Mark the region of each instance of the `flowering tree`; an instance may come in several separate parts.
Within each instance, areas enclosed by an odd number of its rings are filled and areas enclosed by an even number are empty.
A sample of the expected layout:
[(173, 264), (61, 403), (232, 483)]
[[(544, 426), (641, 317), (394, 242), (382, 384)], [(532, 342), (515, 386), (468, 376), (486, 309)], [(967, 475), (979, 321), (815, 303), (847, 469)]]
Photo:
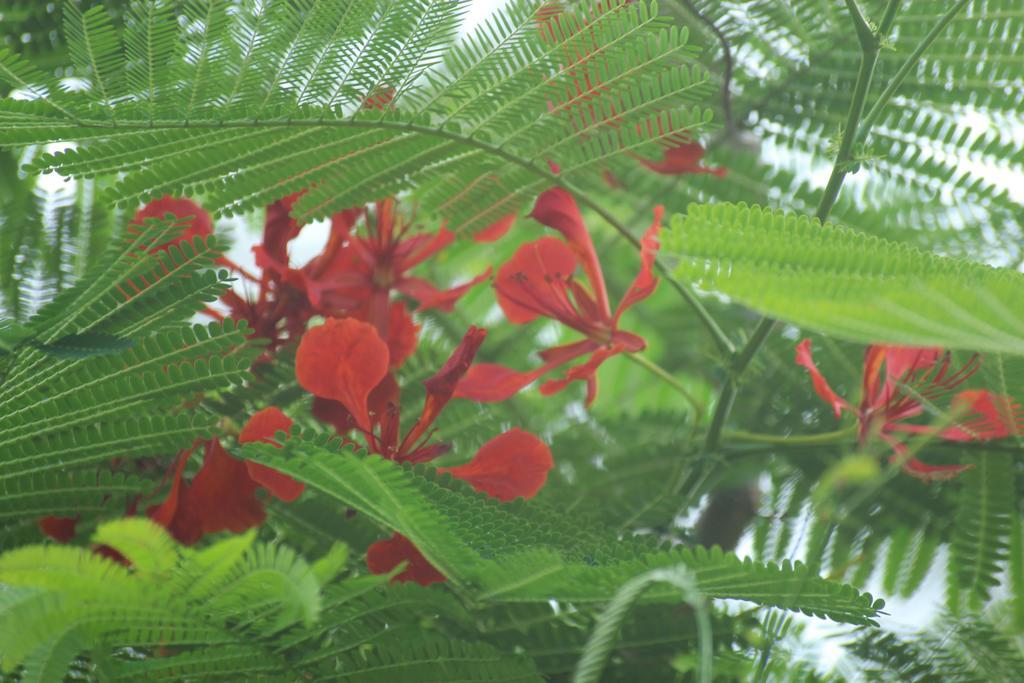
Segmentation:
[[(342, 680), (347, 681), (1018, 680), (1024, 668), (1024, 277), (1020, 273), (1023, 200), (999, 184), (1024, 178), (1019, 113), (1024, 103), (1024, 11), (1015, 0), (798, 0), (790, 3), (688, 0), (507, 1), (473, 30), (463, 26), (470, 0), (69, 0), (4, 10), (0, 63), (0, 675), (6, 680)], [(809, 619), (828, 620), (844, 647), (838, 668), (807, 654)], [(942, 605), (923, 617), (898, 601), (918, 593)]]

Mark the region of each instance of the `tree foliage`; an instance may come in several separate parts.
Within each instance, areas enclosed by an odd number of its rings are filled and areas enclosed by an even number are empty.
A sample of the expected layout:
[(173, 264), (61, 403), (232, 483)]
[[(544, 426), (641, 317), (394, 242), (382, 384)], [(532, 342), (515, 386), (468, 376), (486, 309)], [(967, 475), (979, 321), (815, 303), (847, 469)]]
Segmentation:
[[(509, 0), (467, 29), (472, 0), (14, 0), (0, 14), (0, 678), (13, 681), (99, 680), (584, 681), (836, 680), (1011, 681), (1024, 664), (1024, 412), (1024, 281), (1021, 277), (1024, 71), (1024, 11), (1017, 0), (563, 0)], [(811, 619), (842, 635), (843, 658), (833, 671), (805, 655)], [(905, 599), (929, 595), (945, 610), (918, 620)]]

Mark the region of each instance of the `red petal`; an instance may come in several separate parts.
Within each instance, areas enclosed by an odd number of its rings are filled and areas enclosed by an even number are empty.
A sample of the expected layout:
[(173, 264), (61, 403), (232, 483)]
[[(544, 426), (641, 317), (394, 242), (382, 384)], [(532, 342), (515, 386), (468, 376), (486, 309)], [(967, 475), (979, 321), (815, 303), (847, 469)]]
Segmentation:
[(1009, 397), (992, 393), (985, 390), (965, 390), (955, 395), (952, 400), (952, 412), (965, 415), (953, 426), (941, 431), (940, 436), (945, 439), (962, 442), (991, 440), (1021, 434), (1024, 430), (1024, 416), (1021, 412), (1021, 406)]
[(129, 567), (132, 565), (126, 557), (116, 550), (107, 545), (100, 545), (93, 548), (93, 552), (97, 555), (104, 557), (124, 566)]
[(542, 367), (536, 370), (527, 372), (519, 372), (503, 366), (487, 363), (473, 365), (457, 385), (454, 396), (481, 402), (496, 402), (507, 400), (548, 371), (548, 367)]
[(509, 230), (518, 216), (513, 213), (499, 219), (486, 228), (476, 233), (473, 238), (476, 242), (485, 243), (493, 242), (504, 236)]
[(373, 325), (349, 318), (339, 319), (330, 318), (324, 325), (310, 329), (303, 336), (296, 355), (296, 375), (300, 385), (314, 395), (340, 401), (355, 418), (358, 427), (369, 432), (372, 426), (368, 413), (367, 402), (369, 394), (387, 374), (390, 356), (387, 345), (382, 341)]
[(930, 368), (942, 357), (943, 351), (938, 348), (926, 348), (891, 346), (880, 347), (884, 352), (887, 379), (894, 381), (901, 381), (911, 372)]
[(424, 557), (411, 541), (396, 532), (390, 539), (376, 542), (369, 546), (366, 557), (367, 566), (370, 572), (376, 574), (383, 574), (388, 573), (404, 561), (408, 562), (406, 569), (392, 579), (395, 581), (414, 581), (424, 586), (446, 581), (445, 577)]
[[(351, 273), (356, 262), (360, 260), (355, 250), (349, 244), (353, 227), (365, 212), (362, 208), (343, 210), (332, 215), (330, 231), (327, 243), (321, 253), (310, 260), (302, 269), (311, 280), (319, 281), (327, 276), (337, 273)], [(328, 283), (320, 285), (319, 290), (327, 289)], [(320, 305), (317, 301), (313, 305)]]
[[(312, 411), (315, 418), (323, 422), (333, 425), (339, 434), (345, 434), (357, 426), (351, 414), (340, 402), (314, 396)], [(368, 400), (368, 407), (372, 422), (378, 422), (388, 409), (388, 405), (397, 405), (399, 400), (399, 387), (393, 376), (389, 373), (374, 389), (370, 394)]]
[(287, 264), (288, 260), (287, 244), (297, 237), (303, 226), (290, 217), (290, 210), (302, 193), (296, 193), (267, 206), (261, 247), (271, 259), (281, 263)]
[(320, 397), (314, 397), (312, 405), (312, 414), (319, 421), (332, 425), (339, 434), (344, 434), (355, 428), (356, 424), (354, 419), (349, 411), (340, 402)]
[(865, 350), (862, 409), (885, 408), (892, 398), (904, 392), (900, 385), (909, 380), (911, 374), (931, 368), (942, 355), (941, 349), (877, 345), (872, 345)]
[(487, 329), (470, 326), (460, 343), (452, 353), (442, 368), (433, 376), (424, 382), (427, 393), (423, 409), (420, 418), (402, 442), (410, 445), (415, 444), (437, 418), (443, 408), (453, 396), (460, 381), (470, 368), (475, 357), (487, 334)]
[[(966, 470), (971, 469), (974, 465), (929, 465), (924, 463), (916, 458), (911, 458), (903, 463), (902, 468), (905, 473), (909, 475), (927, 482), (949, 480), (954, 478)], [(890, 461), (894, 462), (901, 459), (899, 455), (892, 455)]]
[(487, 329), (470, 326), (467, 330), (459, 344), (453, 351), (441, 369), (433, 376), (424, 382), (428, 395), (428, 400), (441, 401), (445, 402), (451, 398), (459, 381), (469, 369), (479, 349), (486, 337)]
[(806, 339), (797, 344), (795, 361), (797, 365), (804, 367), (811, 376), (813, 387), (818, 396), (832, 407), (837, 419), (841, 416), (842, 409), (848, 406), (847, 402), (835, 393), (819, 370), (814, 362), (811, 347), (811, 339)]
[(596, 350), (602, 346), (590, 339), (585, 339), (580, 341), (554, 347), (542, 351), (538, 354), (545, 362), (545, 371), (550, 370)]
[(883, 433), (882, 436), (885, 441), (890, 444), (894, 452), (889, 459), (889, 463), (899, 463), (904, 473), (927, 482), (952, 479), (964, 471), (973, 467), (973, 465), (928, 465), (914, 457), (908, 457), (908, 450), (905, 444), (889, 437)]
[(495, 288), (498, 302), (509, 321), (518, 324), (525, 324), (542, 315), (557, 319), (572, 312), (565, 313), (567, 297), (565, 280), (576, 270), (576, 260), (570, 248), (562, 241), (553, 237), (544, 237), (520, 246), (511, 259), (499, 268), (495, 283)]
[(398, 368), (415, 352), (418, 342), (418, 334), (420, 327), (414, 323), (413, 319), (406, 310), (404, 301), (396, 301), (391, 303), (389, 310), (389, 322), (387, 330), (386, 341), (389, 351), (389, 367), (392, 371)]
[[(277, 431), (288, 431), (294, 422), (275, 407), (269, 407), (254, 414), (243, 428), (239, 436), (239, 443), (262, 442), (273, 443), (273, 438)], [(304, 485), (289, 476), (262, 464), (250, 461), (245, 461), (250, 478), (279, 499), (290, 502), (298, 498), (304, 490)]]
[(395, 87), (386, 87), (378, 86), (371, 95), (365, 99), (363, 105), (364, 109), (372, 109), (383, 110), (388, 108), (394, 98), (396, 91)]
[(454, 233), (442, 227), (435, 234), (418, 234), (401, 240), (396, 250), (396, 270), (403, 273), (413, 268), (426, 260), (452, 243), (456, 237)]
[(176, 465), (172, 489), (164, 503), (150, 508), (147, 513), (153, 520), (162, 525), (182, 544), (193, 545), (206, 534), (227, 530), (241, 532), (261, 523), (265, 517), (265, 510), (254, 494), (258, 486), (249, 476), (245, 462), (231, 457), (220, 445), (217, 440), (207, 442), (203, 465), (191, 484), (185, 484), (181, 477), (191, 451), (184, 452)]
[(245, 461), (246, 467), (250, 478), (275, 497), (285, 502), (291, 502), (300, 497), (304, 490), (304, 484), (297, 481), (288, 475), (260, 463)]
[(142, 226), (147, 218), (162, 219), (168, 213), (172, 214), (179, 219), (188, 219), (180, 222), (188, 226), (179, 237), (153, 251), (165, 250), (171, 244), (176, 244), (184, 240), (190, 240), (197, 236), (207, 237), (213, 233), (213, 225), (209, 214), (197, 204), (190, 199), (166, 196), (150, 202), (136, 212), (130, 225)]
[(646, 341), (644, 338), (630, 332), (619, 330), (612, 332), (611, 344), (622, 346), (625, 352), (633, 353), (644, 350), (647, 346)]
[(587, 361), (569, 369), (563, 378), (545, 382), (540, 388), (540, 394), (549, 395), (562, 391), (571, 383), (575, 381), (585, 381), (587, 385), (585, 403), (588, 407), (592, 405), (597, 395), (597, 383), (596, 372), (606, 360), (626, 350), (620, 346), (609, 347), (602, 347), (595, 350)]
[(198, 519), (203, 535), (226, 530), (241, 532), (259, 525), (265, 519), (265, 510), (255, 494), (258, 485), (249, 476), (245, 461), (234, 458), (224, 450), (215, 438), (207, 445), (203, 465), (191, 483), (183, 492), (176, 517), (187, 520)]
[(275, 435), (278, 431), (288, 432), (293, 424), (292, 420), (276, 407), (268, 407), (252, 415), (242, 429), (238, 439), (239, 443), (261, 442), (272, 443)]
[(542, 366), (532, 371), (520, 372), (496, 364), (484, 363), (473, 365), (457, 386), (455, 396), (481, 402), (496, 402), (508, 399), (531, 383), (552, 370), (581, 356), (594, 351), (601, 347), (589, 339), (555, 347), (541, 351), (539, 355), (545, 361)]
[(659, 281), (653, 274), (654, 263), (660, 246), (657, 239), (664, 210), (659, 204), (654, 210), (654, 221), (645, 233), (641, 241), (641, 269), (619, 304), (615, 314), (614, 321), (616, 325), (623, 312), (635, 304), (649, 297), (655, 290)]
[(455, 303), (473, 287), (491, 277), (492, 269), (488, 268), (484, 273), (463, 284), (445, 290), (441, 290), (422, 278), (403, 277), (396, 288), (404, 294), (416, 300), (419, 304), (417, 311), (427, 310), (434, 308), (447, 312), (452, 312)]
[(38, 520), (38, 525), (43, 533), (60, 543), (67, 543), (73, 539), (76, 534), (77, 517), (61, 517), (47, 516)]
[[(174, 466), (171, 489), (163, 502), (159, 505), (150, 506), (147, 511), (147, 515), (155, 522), (170, 530), (174, 522), (185, 485), (183, 478), (184, 469), (192, 453), (192, 449), (181, 452)], [(190, 542), (194, 543), (201, 535), (201, 529), (197, 529), (198, 536)]]
[(654, 172), (665, 175), (698, 174), (710, 174), (720, 177), (725, 177), (727, 170), (723, 167), (704, 167), (699, 164), (705, 153), (704, 149), (698, 142), (690, 142), (664, 149), (662, 161), (639, 160), (642, 164)]
[(596, 300), (607, 316), (611, 315), (606, 288), (599, 262), (590, 236), (585, 226), (576, 202), (570, 194), (561, 188), (554, 188), (540, 194), (530, 216), (545, 225), (560, 232), (564, 237), (584, 269)]
[(553, 466), (552, 454), (546, 444), (533, 434), (514, 428), (492, 439), (482, 446), (470, 462), (457, 467), (439, 468), (439, 472), (446, 472), (470, 484), (474, 489), (504, 501), (510, 501), (518, 497), (531, 498), (540, 490)]

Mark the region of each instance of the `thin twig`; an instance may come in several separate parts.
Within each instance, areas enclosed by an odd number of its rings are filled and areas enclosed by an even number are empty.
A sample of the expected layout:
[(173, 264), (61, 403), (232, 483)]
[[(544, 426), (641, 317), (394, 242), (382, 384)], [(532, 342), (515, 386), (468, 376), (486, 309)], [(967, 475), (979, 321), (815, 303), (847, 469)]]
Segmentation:
[[(881, 39), (862, 14), (855, 0), (845, 0), (863, 53), (858, 75), (835, 163), (814, 217), (824, 224), (834, 206), (845, 178), (849, 172), (854, 156), (854, 146), (877, 62), (881, 43)], [(744, 346), (740, 350), (732, 364), (730, 379), (723, 389), (714, 413), (705, 444), (705, 450), (709, 452), (717, 448), (723, 427), (732, 408), (739, 380), (774, 328), (776, 321), (768, 317), (763, 317)], [(889, 0), (885, 14), (885, 25), (890, 28), (901, 0)]]
[(731, 83), (733, 74), (734, 64), (730, 42), (722, 30), (708, 17), (699, 10), (692, 0), (676, 0), (683, 5), (715, 35), (721, 45), (723, 56), (723, 78), (721, 95), (725, 130), (727, 134), (734, 130), (734, 121), (732, 112), (731, 93)]
[(686, 387), (666, 370), (642, 354), (630, 353), (625, 355), (629, 360), (646, 369), (670, 386), (681, 395), (682, 395), (689, 404), (694, 412), (694, 424), (700, 424), (703, 418), (703, 408), (700, 403)]
[(939, 21), (926, 36), (913, 52), (908, 56), (865, 116), (862, 125), (864, 136), (870, 131), (881, 115), (886, 105), (927, 50), (960, 12), (965, 9), (972, 0), (959, 0)]

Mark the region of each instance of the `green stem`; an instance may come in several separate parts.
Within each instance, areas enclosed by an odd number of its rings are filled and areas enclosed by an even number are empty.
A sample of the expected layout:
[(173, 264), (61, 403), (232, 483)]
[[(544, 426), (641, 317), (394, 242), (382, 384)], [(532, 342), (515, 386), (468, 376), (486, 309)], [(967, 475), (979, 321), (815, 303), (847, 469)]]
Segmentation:
[(740, 430), (728, 430), (723, 434), (729, 441), (797, 446), (827, 445), (845, 442), (852, 435), (856, 434), (857, 426), (852, 424), (850, 427), (829, 432), (807, 435), (780, 435), (753, 433)]
[(815, 215), (820, 222), (825, 222), (838, 198), (841, 187), (849, 170), (850, 163), (853, 159), (853, 148), (857, 138), (858, 126), (866, 104), (866, 97), (870, 87), (879, 52), (880, 41), (868, 26), (854, 0), (845, 0), (850, 8), (862, 47), (862, 57), (851, 103), (837, 156), (827, 185)]
[[(844, 131), (835, 162), (815, 215), (820, 222), (824, 223), (834, 206), (853, 159), (853, 149), (878, 57), (881, 41), (861, 12), (855, 0), (846, 1), (862, 51), (862, 57)], [(732, 364), (730, 381), (724, 387), (711, 422), (705, 443), (705, 451), (710, 452), (718, 447), (722, 429), (732, 408), (739, 379), (774, 328), (776, 320), (764, 316), (760, 321), (746, 343), (735, 356)], [(900, 0), (889, 0), (882, 25), (891, 29)]]
[(724, 129), (726, 134), (730, 134), (735, 130), (735, 126), (731, 102), (731, 84), (734, 66), (731, 45), (726, 35), (711, 19), (701, 12), (692, 0), (677, 0), (691, 14), (704, 24), (720, 43), (723, 56), (723, 73), (721, 93)]
[(712, 453), (717, 450), (725, 423), (734, 405), (738, 388), (738, 377), (731, 375), (721, 390), (718, 401), (715, 406), (711, 421), (705, 440), (704, 449), (705, 453)]
[(709, 427), (705, 442), (705, 450), (712, 451), (718, 447), (722, 430), (734, 403), (739, 384), (739, 379), (774, 328), (775, 320), (765, 317), (760, 320), (750, 337), (738, 353), (734, 355), (733, 361), (730, 367), (730, 379), (723, 388)]
[(694, 412), (694, 423), (699, 425), (703, 418), (703, 408), (700, 403), (689, 391), (683, 384), (666, 370), (646, 357), (637, 353), (624, 354), (631, 361), (647, 370), (672, 387), (687, 400)]
[(922, 56), (959, 13), (969, 4), (972, 0), (960, 0), (946, 12), (918, 46), (906, 59), (863, 119), (862, 127), (865, 136), (877, 122), (889, 101), (915, 67)]

